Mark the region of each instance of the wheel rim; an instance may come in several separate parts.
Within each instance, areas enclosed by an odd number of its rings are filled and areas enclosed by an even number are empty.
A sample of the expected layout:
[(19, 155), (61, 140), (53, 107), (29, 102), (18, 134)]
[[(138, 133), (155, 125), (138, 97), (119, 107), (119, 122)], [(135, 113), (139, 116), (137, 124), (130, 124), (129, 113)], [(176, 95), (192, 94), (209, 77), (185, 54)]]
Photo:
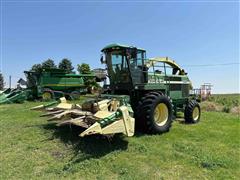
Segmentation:
[(162, 126), (167, 122), (168, 118), (168, 106), (167, 108), (166, 104), (162, 103), (159, 103), (156, 107), (154, 111), (154, 119), (157, 124), (157, 125)]
[(198, 120), (200, 112), (198, 107), (195, 107), (193, 111), (193, 120), (196, 120), (194, 121)]
[(44, 100), (48, 100), (51, 99), (51, 93), (49, 92), (44, 92), (42, 96)]

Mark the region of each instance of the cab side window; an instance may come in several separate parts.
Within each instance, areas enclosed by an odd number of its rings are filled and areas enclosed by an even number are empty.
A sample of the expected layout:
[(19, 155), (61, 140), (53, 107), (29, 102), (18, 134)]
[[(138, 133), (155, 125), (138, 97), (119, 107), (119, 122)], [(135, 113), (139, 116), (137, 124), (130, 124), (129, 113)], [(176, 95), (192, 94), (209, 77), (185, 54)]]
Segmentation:
[(164, 63), (160, 62), (156, 62), (158, 63), (154, 64), (153, 69), (156, 74), (163, 74), (164, 75), (165, 74)]
[(167, 64), (165, 64), (166, 71), (166, 75), (173, 75), (173, 67)]

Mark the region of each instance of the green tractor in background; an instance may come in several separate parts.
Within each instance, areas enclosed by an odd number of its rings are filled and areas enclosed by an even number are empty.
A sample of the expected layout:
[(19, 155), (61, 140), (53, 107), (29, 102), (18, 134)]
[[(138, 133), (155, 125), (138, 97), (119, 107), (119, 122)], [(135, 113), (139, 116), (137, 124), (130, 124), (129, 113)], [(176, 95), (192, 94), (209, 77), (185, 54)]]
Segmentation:
[(110, 83), (110, 84), (104, 86), (108, 88), (107, 92), (112, 95), (126, 95), (130, 96), (130, 103), (134, 112), (134, 116), (137, 129), (150, 134), (154, 134), (163, 133), (169, 131), (172, 123), (178, 112), (184, 112), (184, 115), (186, 123), (197, 123), (200, 119), (201, 112), (198, 100), (194, 95), (190, 95), (190, 90), (192, 89), (192, 85), (185, 71), (179, 67), (176, 63), (167, 57), (161, 58), (153, 58), (147, 59), (145, 50), (139, 48), (117, 44), (110, 44), (102, 49), (103, 56), (101, 58), (102, 63), (106, 64)]

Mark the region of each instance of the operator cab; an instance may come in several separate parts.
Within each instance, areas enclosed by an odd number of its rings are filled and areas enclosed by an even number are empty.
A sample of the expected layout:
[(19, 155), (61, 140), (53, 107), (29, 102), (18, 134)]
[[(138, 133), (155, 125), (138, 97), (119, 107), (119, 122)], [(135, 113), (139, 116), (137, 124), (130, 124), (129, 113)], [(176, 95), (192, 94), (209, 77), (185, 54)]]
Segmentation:
[(144, 75), (144, 61), (146, 58), (146, 52), (144, 49), (140, 49), (132, 46), (126, 46), (118, 44), (111, 44), (102, 49), (103, 55), (101, 59), (101, 63), (106, 63), (108, 68), (108, 72), (111, 88), (116, 89), (130, 89), (136, 84), (144, 83), (146, 75)]
[[(167, 57), (158, 57), (146, 59), (146, 50), (142, 49), (131, 46), (126, 46), (118, 44), (111, 44), (102, 49), (103, 55), (101, 59), (101, 62), (107, 65), (108, 76), (110, 81), (110, 86), (104, 86), (104, 89), (109, 89), (106, 91), (118, 94), (123, 94), (130, 95), (133, 91), (137, 89), (141, 89), (148, 85), (152, 85), (161, 84), (163, 89), (166, 87), (174, 89), (176, 86), (180, 90), (182, 87), (181, 82), (190, 80), (186, 77), (187, 73), (174, 62), (174, 61)], [(176, 81), (180, 82), (176, 85)], [(170, 84), (170, 81), (175, 82)]]

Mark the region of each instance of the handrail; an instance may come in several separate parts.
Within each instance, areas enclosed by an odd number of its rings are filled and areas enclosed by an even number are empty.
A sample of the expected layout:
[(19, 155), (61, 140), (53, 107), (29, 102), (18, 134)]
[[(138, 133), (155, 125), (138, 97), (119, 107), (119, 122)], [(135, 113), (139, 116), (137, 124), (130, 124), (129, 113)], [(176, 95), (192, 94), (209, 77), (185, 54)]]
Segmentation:
[(146, 60), (146, 66), (150, 67), (154, 65), (154, 64), (158, 62), (162, 62), (167, 64), (171, 66), (180, 70), (182, 70), (182, 68), (176, 63), (168, 57), (156, 57), (154, 58), (149, 58), (147, 62)]

